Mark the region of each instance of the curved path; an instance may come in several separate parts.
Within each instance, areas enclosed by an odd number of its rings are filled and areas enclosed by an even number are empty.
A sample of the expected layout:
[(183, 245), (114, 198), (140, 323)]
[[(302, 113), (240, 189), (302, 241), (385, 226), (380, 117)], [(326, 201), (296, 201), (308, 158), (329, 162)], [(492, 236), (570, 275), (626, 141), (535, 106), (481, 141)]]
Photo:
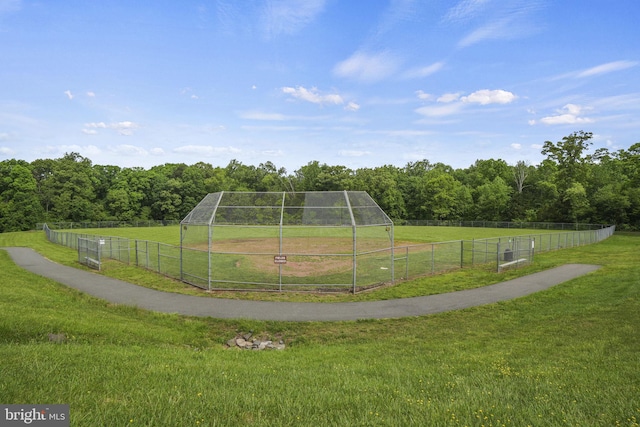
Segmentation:
[(115, 279), (51, 262), (30, 248), (0, 248), (6, 250), (17, 265), (35, 274), (46, 277), (91, 295), (114, 303), (133, 306), (154, 311), (204, 317), (227, 318), (244, 318), (260, 320), (297, 321), (331, 321), (418, 316), (482, 305), (529, 295), (596, 270), (598, 265), (570, 264), (500, 283), (474, 289), (428, 296), (369, 302), (323, 303), (303, 303), (236, 300), (200, 297), (159, 291), (135, 285)]

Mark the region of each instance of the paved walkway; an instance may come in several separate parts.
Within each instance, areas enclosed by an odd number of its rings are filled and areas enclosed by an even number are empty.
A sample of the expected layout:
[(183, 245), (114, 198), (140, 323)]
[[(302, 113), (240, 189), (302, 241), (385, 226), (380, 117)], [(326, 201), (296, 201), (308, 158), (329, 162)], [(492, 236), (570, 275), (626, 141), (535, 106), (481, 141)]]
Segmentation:
[(579, 264), (570, 264), (493, 285), (467, 290), (437, 295), (370, 302), (324, 303), (302, 303), (235, 300), (193, 296), (159, 291), (135, 285), (115, 279), (51, 262), (30, 248), (15, 248), (5, 248), (17, 265), (31, 272), (51, 279), (91, 295), (114, 303), (133, 306), (154, 311), (204, 317), (291, 321), (333, 321), (378, 318), (394, 318), (425, 315), (477, 306), (520, 297), (534, 293), (597, 270), (600, 266)]

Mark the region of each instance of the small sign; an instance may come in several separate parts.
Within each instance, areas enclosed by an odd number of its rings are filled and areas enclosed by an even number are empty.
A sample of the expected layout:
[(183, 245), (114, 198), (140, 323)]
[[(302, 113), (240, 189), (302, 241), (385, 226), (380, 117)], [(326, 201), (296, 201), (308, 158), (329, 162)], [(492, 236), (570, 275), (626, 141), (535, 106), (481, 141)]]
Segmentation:
[(287, 262), (287, 256), (285, 255), (275, 255), (274, 258), (274, 263), (277, 264), (286, 264)]
[(99, 244), (101, 245), (105, 245), (105, 239), (99, 239)]

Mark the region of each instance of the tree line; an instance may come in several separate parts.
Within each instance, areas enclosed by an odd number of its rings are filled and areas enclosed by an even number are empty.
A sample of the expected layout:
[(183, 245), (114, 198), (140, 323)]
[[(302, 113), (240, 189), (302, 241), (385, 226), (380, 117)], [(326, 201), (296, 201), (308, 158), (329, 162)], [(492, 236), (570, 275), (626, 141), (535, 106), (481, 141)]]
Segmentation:
[(640, 229), (640, 143), (614, 152), (604, 148), (588, 154), (592, 136), (590, 132), (578, 131), (557, 142), (545, 141), (542, 150), (545, 159), (536, 167), (521, 160), (511, 166), (501, 159), (478, 160), (468, 168), (456, 169), (444, 164), (424, 160), (407, 163), (403, 168), (389, 165), (353, 170), (344, 166), (334, 166), (312, 161), (291, 173), (268, 162), (253, 166), (233, 160), (224, 168), (199, 161), (195, 164), (169, 163), (148, 169), (98, 165), (77, 153), (68, 153), (58, 159), (40, 159), (30, 162), (13, 159), (0, 162), (0, 232), (30, 230), (39, 222), (85, 221), (180, 220), (208, 193), (223, 191), (317, 191), (354, 190), (367, 191), (394, 221), (401, 223), (406, 220), (474, 220), (546, 222), (577, 222), (614, 224), (623, 229)]

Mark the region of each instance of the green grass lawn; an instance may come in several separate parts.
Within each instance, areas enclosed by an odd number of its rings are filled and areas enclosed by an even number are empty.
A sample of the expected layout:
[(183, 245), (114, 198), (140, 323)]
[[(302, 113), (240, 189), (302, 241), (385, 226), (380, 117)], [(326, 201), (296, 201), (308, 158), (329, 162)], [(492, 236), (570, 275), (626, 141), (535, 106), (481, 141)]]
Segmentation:
[[(422, 243), (440, 242), (467, 239), (475, 239), (534, 234), (563, 233), (563, 230), (548, 230), (538, 229), (534, 230), (511, 228), (447, 227), (400, 226), (395, 226), (394, 231), (396, 244), (405, 242)], [(111, 236), (153, 241), (175, 245), (180, 245), (180, 226), (166, 226), (164, 227), (137, 227), (81, 229), (67, 230), (72, 232)], [(238, 233), (256, 234), (256, 230), (249, 228), (243, 228)], [(218, 227), (225, 232), (229, 232), (230, 227)], [(324, 228), (315, 228), (318, 233), (322, 233)], [(206, 236), (206, 232), (200, 233)], [(275, 230), (274, 226), (270, 230)]]
[[(600, 270), (537, 294), (507, 302), (430, 316), (401, 319), (325, 323), (203, 319), (155, 313), (109, 304), (15, 267), (6, 253), (0, 250), (0, 403), (70, 403), (72, 426), (192, 426), (281, 425), (498, 426), (639, 426), (640, 417), (640, 235), (618, 234), (600, 243), (536, 256), (536, 270), (570, 262), (600, 264)], [(41, 233), (1, 233), (0, 246), (30, 245), (58, 262), (75, 264), (75, 253), (42, 240)], [(226, 349), (223, 344), (237, 333), (250, 331), (259, 336), (285, 340), (286, 350), (257, 352)], [(484, 272), (433, 276), (439, 287), (457, 288), (456, 281), (485, 280)], [(65, 343), (49, 342), (49, 333), (66, 335)]]

